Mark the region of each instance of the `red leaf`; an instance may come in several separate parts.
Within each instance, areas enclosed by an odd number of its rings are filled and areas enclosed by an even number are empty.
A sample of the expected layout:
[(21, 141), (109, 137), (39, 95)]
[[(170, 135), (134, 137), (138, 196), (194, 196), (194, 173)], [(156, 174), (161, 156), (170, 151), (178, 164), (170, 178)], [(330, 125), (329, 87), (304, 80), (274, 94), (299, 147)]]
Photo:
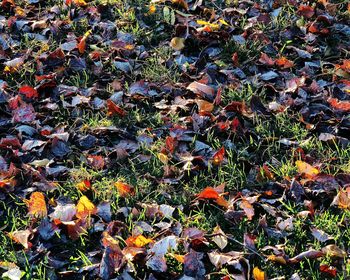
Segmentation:
[(234, 54), (233, 52), (232, 59), (233, 65), (237, 67), (238, 65), (239, 67), (239, 61), (238, 54), (236, 51)]
[(24, 95), (28, 98), (36, 98), (38, 97), (38, 93), (37, 90), (30, 86), (26, 85), (22, 86), (19, 90), (19, 94), (20, 93)]
[(225, 153), (225, 148), (223, 147), (215, 153), (213, 157), (213, 164), (218, 165), (222, 163), (224, 159)]
[(113, 102), (112, 100), (107, 100), (108, 116), (112, 116), (117, 115), (121, 117), (122, 117), (126, 116), (126, 112), (120, 107)]
[(331, 277), (335, 278), (337, 274), (337, 269), (334, 267), (330, 266), (326, 264), (322, 264), (321, 266), (320, 264), (320, 270), (321, 272), (326, 274)]
[(200, 199), (211, 199), (215, 200), (219, 198), (219, 194), (218, 193), (214, 188), (210, 187), (206, 187), (203, 191), (198, 194), (197, 198)]
[(330, 98), (327, 100), (330, 105), (331, 106), (335, 109), (341, 111), (347, 112), (350, 111), (350, 101), (341, 101), (335, 98)]
[(314, 13), (314, 8), (310, 6), (306, 5), (300, 5), (298, 9), (298, 14), (306, 18), (310, 18), (314, 15), (315, 11)]
[(170, 136), (169, 135), (166, 139), (166, 149), (167, 149), (169, 153), (173, 154), (176, 146), (177, 146), (177, 140), (174, 138)]

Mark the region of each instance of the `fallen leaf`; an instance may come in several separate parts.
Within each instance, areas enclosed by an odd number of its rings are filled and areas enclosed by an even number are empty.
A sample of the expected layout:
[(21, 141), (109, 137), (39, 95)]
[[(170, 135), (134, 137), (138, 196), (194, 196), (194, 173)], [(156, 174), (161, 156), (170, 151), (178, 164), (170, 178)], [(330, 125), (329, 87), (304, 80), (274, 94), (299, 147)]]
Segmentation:
[(150, 243), (155, 242), (151, 239), (147, 238), (142, 235), (137, 235), (139, 236), (132, 236), (126, 239), (127, 240), (125, 241), (128, 246), (145, 247), (144, 246)]
[(109, 98), (107, 101), (107, 110), (108, 110), (107, 114), (108, 116), (112, 116), (119, 115), (117, 116), (122, 117), (126, 116), (127, 113), (120, 107), (111, 100)]
[(296, 166), (298, 170), (299, 173), (302, 174), (307, 178), (312, 178), (316, 175), (319, 174), (319, 170), (315, 168), (309, 164), (303, 161), (297, 160), (296, 162)]
[(225, 148), (223, 147), (221, 148), (214, 154), (212, 160), (213, 158), (213, 164), (215, 165), (219, 165), (223, 162), (225, 154)]
[(85, 196), (82, 196), (79, 200), (76, 207), (76, 216), (77, 218), (84, 219), (89, 216), (97, 213), (97, 209), (93, 203)]
[(19, 93), (25, 95), (27, 99), (28, 98), (38, 98), (38, 94), (37, 90), (30, 86), (26, 85), (25, 85), (20, 88), (19, 89)]
[(185, 46), (185, 38), (175, 37), (173, 38), (172, 38), (170, 42), (170, 46), (175, 50), (177, 51), (181, 51)]
[(210, 187), (206, 187), (205, 189), (200, 192), (197, 196), (198, 199), (211, 199), (215, 200), (219, 198), (219, 194), (218, 193), (214, 188)]
[(8, 235), (11, 239), (17, 243), (22, 244), (25, 249), (29, 249), (32, 245), (28, 240), (32, 233), (30, 230), (18, 230), (20, 231), (15, 231), (8, 233)]
[(321, 265), (320, 266), (320, 272), (321, 272), (331, 277), (335, 278), (337, 275), (337, 269), (335, 267), (327, 265), (328, 264), (323, 264)]
[(294, 63), (286, 58), (286, 57), (283, 56), (275, 60), (276, 65), (283, 69), (286, 69), (294, 67)]
[(27, 202), (28, 206), (28, 214), (34, 217), (46, 217), (47, 215), (47, 208), (44, 195), (40, 192), (33, 192), (30, 197), (29, 201)]
[(266, 280), (266, 276), (264, 271), (260, 270), (258, 267), (254, 267), (253, 272), (253, 276), (255, 280)]
[(114, 185), (117, 189), (118, 192), (120, 196), (125, 198), (130, 196), (134, 196), (135, 194), (135, 188), (132, 186), (121, 181), (117, 181)]

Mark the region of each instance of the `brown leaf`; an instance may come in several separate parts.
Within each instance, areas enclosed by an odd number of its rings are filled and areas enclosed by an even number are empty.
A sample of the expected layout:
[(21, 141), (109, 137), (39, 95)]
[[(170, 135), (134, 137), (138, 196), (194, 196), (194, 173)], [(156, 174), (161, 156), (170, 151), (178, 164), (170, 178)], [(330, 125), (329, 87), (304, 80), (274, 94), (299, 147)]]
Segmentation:
[(248, 219), (248, 220), (252, 220), (253, 217), (255, 213), (254, 210), (253, 206), (245, 199), (242, 199), (241, 204), (240, 202), (240, 207), (245, 213)]
[(314, 13), (314, 8), (310, 6), (306, 5), (300, 5), (298, 9), (298, 14), (306, 18), (310, 18), (314, 15), (315, 11)]
[(127, 113), (120, 107), (111, 100), (109, 98), (107, 101), (107, 108), (108, 110), (107, 115), (110, 116), (119, 115), (117, 116), (122, 117), (126, 116)]
[(261, 55), (259, 59), (259, 62), (265, 65), (270, 66), (274, 66), (275, 62), (275, 60), (271, 58), (266, 54), (265, 53), (261, 53)]
[(303, 252), (298, 255), (294, 257), (289, 260), (290, 263), (298, 263), (306, 259), (316, 259), (324, 256), (324, 253), (321, 251), (316, 250), (312, 249), (309, 250), (304, 252)]
[(330, 98), (327, 100), (331, 107), (337, 110), (345, 112), (350, 112), (350, 101), (342, 101), (335, 98)]

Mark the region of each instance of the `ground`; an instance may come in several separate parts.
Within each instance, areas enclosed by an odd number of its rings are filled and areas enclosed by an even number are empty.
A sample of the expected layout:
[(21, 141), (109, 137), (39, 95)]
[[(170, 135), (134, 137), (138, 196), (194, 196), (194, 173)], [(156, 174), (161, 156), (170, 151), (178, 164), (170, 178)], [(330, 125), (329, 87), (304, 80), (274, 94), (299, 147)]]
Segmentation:
[(350, 5), (348, 1), (324, 0), (315, 1), (283, 0), (250, 1), (122, 0), (28, 0), (24, 1), (2, 0), (0, 4), (0, 215), (0, 273), (4, 279), (292, 279), (350, 279), (350, 34)]

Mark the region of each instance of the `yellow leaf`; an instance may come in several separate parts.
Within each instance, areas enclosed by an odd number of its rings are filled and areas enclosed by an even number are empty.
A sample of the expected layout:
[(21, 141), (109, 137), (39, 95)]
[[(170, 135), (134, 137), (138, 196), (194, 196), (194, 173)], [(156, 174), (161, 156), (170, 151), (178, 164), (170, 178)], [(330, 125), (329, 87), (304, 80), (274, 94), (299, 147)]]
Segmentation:
[(265, 272), (261, 270), (257, 267), (254, 267), (253, 272), (253, 276), (255, 280), (264, 280), (266, 279)]
[(220, 19), (219, 22), (224, 25), (229, 26), (231, 25), (227, 23), (224, 19)]
[(182, 50), (185, 46), (184, 41), (185, 43), (185, 38), (175, 37), (171, 39), (170, 45), (174, 50), (178, 51)]
[(158, 153), (158, 158), (163, 164), (167, 164), (169, 159), (168, 160), (168, 156), (166, 154), (162, 153)]
[(315, 168), (309, 164), (303, 161), (297, 160), (296, 162), (296, 166), (300, 174), (304, 174), (305, 177), (310, 178), (311, 178), (316, 175), (319, 174), (319, 170)]
[(90, 215), (94, 214), (97, 212), (97, 208), (95, 206), (86, 196), (82, 196), (79, 200), (77, 205), (76, 208), (77, 212), (76, 213), (76, 217), (81, 219), (85, 218)]
[(126, 241), (126, 243), (130, 246), (142, 247), (152, 242), (153, 242), (153, 240), (145, 237), (143, 235), (139, 235), (135, 237), (129, 237)]
[(156, 6), (154, 5), (150, 5), (149, 10), (149, 14), (152, 14), (156, 12)]
[(281, 256), (270, 255), (267, 259), (273, 262), (279, 263), (285, 265), (287, 263), (285, 259)]

